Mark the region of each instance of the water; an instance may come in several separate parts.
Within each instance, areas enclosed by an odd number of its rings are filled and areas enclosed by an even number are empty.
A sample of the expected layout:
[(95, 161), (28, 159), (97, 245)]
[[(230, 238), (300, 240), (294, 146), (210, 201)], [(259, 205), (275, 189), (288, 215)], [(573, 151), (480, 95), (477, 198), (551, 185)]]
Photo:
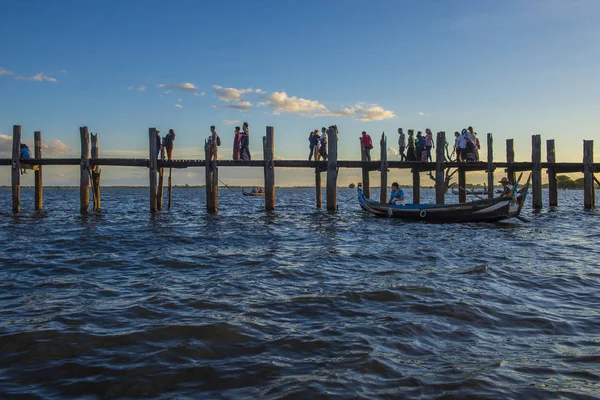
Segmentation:
[[(262, 212), (263, 198), (244, 198), (221, 187), (219, 216), (206, 215), (203, 189), (177, 189), (174, 194), (175, 209), (153, 216), (148, 213), (148, 189), (103, 189), (102, 214), (79, 216), (79, 189), (45, 189), (45, 213), (33, 212), (33, 190), (23, 188), (21, 216), (10, 214), (10, 189), (0, 189), (0, 398), (178, 398), (342, 398), (455, 397), (468, 398), (600, 398), (600, 326), (599, 211), (583, 212), (582, 191), (560, 191), (560, 207), (535, 214), (526, 208), (523, 214), (530, 222), (512, 221), (494, 224), (434, 225), (373, 218), (359, 210), (353, 190), (339, 190), (340, 205), (337, 214), (314, 210), (314, 189), (278, 189), (276, 213)], [(433, 191), (424, 190), (423, 199), (433, 199)]]

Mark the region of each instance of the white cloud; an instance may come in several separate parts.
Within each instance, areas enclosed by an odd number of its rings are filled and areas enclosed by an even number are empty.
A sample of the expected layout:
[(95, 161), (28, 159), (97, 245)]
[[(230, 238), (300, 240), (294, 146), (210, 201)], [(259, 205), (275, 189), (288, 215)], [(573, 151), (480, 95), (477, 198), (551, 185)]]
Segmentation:
[(41, 73), (39, 73), (35, 75), (30, 77), (22, 76), (16, 76), (16, 79), (20, 80), (24, 80), (40, 82), (45, 81), (51, 82), (55, 82), (59, 81), (55, 78), (44, 75)]
[(184, 108), (183, 105), (179, 104), (175, 104), (174, 107), (179, 108)]
[(393, 111), (386, 110), (379, 106), (373, 106), (360, 112), (360, 115), (353, 119), (364, 121), (376, 121), (390, 119), (397, 117)]
[(242, 122), (239, 120), (223, 120), (224, 124), (231, 125)]
[(69, 146), (60, 140), (52, 140), (42, 145), (43, 153), (44, 156), (48, 155), (51, 156), (56, 156), (64, 154), (71, 150)]
[(137, 90), (141, 92), (144, 92), (146, 90), (146, 86), (142, 85), (141, 85), (138, 87), (136, 87), (132, 85), (133, 86), (129, 86), (127, 89), (131, 91), (132, 90)]
[(233, 104), (228, 104), (221, 106), (224, 108), (230, 108), (240, 110), (247, 110), (253, 107), (252, 103), (251, 103), (247, 101), (240, 101), (242, 102), (231, 103)]
[(178, 102), (181, 103), (182, 101), (181, 97), (180, 99), (179, 97)]
[(3, 68), (0, 68), (0, 75), (12, 75), (14, 74), (10, 71)]
[(68, 74), (68, 71), (63, 69), (64, 70), (60, 70), (60, 72), (64, 74)]
[(228, 102), (242, 102), (246, 94), (254, 92), (251, 88), (247, 89), (225, 88), (218, 85), (213, 85), (213, 88), (218, 97), (222, 100)]
[(420, 116), (424, 116), (426, 114), (424, 112), (420, 112), (418, 113)]
[(202, 93), (194, 93), (194, 96), (199, 97), (203, 97), (207, 94), (204, 92), (200, 92)]
[(282, 113), (291, 113), (310, 116), (314, 116), (325, 115), (329, 112), (327, 107), (317, 101), (300, 98), (295, 96), (289, 97), (285, 91), (280, 92), (274, 92), (269, 96), (267, 101), (258, 104), (262, 106), (271, 106), (273, 109), (273, 114), (278, 115)]
[(12, 136), (9, 136), (5, 134), (0, 134), (0, 152), (12, 152)]
[(399, 156), (399, 150), (391, 147), (387, 149), (387, 153), (388, 155)]
[(186, 82), (188, 83), (174, 84), (157, 84), (156, 87), (159, 88), (167, 88), (185, 91), (192, 92), (197, 90), (198, 88), (192, 83)]
[(265, 94), (267, 93), (264, 90), (260, 89), (256, 89), (255, 92), (260, 95)]

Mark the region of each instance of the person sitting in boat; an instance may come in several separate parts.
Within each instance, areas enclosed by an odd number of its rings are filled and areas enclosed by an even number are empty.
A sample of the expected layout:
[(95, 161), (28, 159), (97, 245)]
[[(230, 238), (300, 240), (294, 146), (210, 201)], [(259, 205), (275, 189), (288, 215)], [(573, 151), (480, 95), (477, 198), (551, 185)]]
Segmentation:
[(502, 193), (499, 197), (508, 197), (512, 195), (513, 186), (510, 182), (506, 177), (504, 177), (499, 181), (498, 182), (502, 184), (503, 188)]
[(258, 189), (259, 188), (255, 187), (252, 189), (252, 193), (258, 193)]
[(397, 182), (393, 182), (391, 186), (391, 193), (390, 195), (389, 204), (404, 205), (404, 194), (403, 190), (399, 188), (399, 184)]

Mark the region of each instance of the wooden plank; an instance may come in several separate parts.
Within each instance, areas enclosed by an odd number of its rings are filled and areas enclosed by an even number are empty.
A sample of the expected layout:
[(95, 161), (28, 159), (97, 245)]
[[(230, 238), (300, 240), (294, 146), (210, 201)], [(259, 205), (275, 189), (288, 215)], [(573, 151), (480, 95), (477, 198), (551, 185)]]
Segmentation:
[(388, 170), (387, 153), (387, 138), (383, 132), (380, 141), (380, 203), (383, 204), (387, 203)]
[[(515, 170), (511, 164), (515, 164), (514, 145), (514, 139), (506, 139), (506, 154), (507, 166), (506, 170), (507, 174), (507, 178), (510, 182), (514, 183), (516, 179)], [(532, 167), (527, 168), (530, 170)]]
[(532, 207), (535, 209), (540, 209), (542, 206), (542, 192), (541, 169), (541, 135), (532, 135)]
[(89, 210), (90, 176), (90, 165), (89, 161), (90, 157), (90, 141), (88, 129), (86, 126), (80, 128), (81, 150), (80, 177), (80, 209), (81, 213), (87, 214)]
[(466, 172), (464, 168), (459, 168), (458, 170), (458, 174), (459, 196), (459, 203), (465, 203), (466, 201)]
[(274, 159), (274, 128), (270, 126), (266, 126), (266, 135), (264, 138), (264, 172), (265, 188), (264, 186), (265, 194), (265, 211), (273, 211), (275, 207), (275, 170), (273, 161)]
[(21, 125), (13, 125), (13, 136), (12, 159), (12, 177), (11, 181), (12, 189), (12, 209), (13, 213), (20, 213), (20, 177), (21, 173), (20, 168), (20, 155), (21, 133)]
[(584, 174), (584, 208), (587, 210), (595, 208), (595, 197), (594, 178), (592, 169), (593, 159), (593, 140), (584, 140), (583, 145), (583, 152)]
[(416, 168), (412, 170), (413, 190), (413, 203), (416, 204), (420, 204), (420, 173), (419, 169)]
[(90, 162), (92, 174), (91, 183), (92, 183), (93, 203), (93, 210), (96, 211), (100, 210), (101, 202), (100, 180), (101, 176), (101, 170), (98, 164), (92, 164), (92, 161), (99, 158), (99, 152), (98, 133), (94, 134), (91, 134), (91, 157)]
[[(35, 210), (43, 210), (43, 187), (42, 170), (42, 166), (38, 166), (34, 173), (35, 175)], [(37, 160), (42, 158), (42, 136), (40, 131), (34, 131), (34, 156)]]
[(156, 128), (149, 128), (149, 178), (150, 200), (150, 211), (153, 213), (157, 211), (157, 153), (156, 132)]
[(337, 127), (332, 127), (327, 131), (328, 141), (328, 149), (327, 172), (327, 211), (333, 211), (337, 210), (337, 175), (338, 171), (337, 154)]
[[(363, 193), (366, 198), (370, 198), (370, 181), (369, 172), (373, 168), (366, 167), (367, 157), (362, 138), (363, 136), (359, 137), (361, 156), (361, 160), (363, 164), (362, 171), (362, 179)], [(376, 164), (376, 161), (371, 163)]]
[(436, 141), (437, 145), (436, 152), (436, 174), (435, 179), (436, 201), (437, 204), (445, 204), (445, 177), (444, 173), (445, 169), (445, 156), (444, 152), (446, 140), (445, 132), (441, 131), (442, 132), (437, 132), (437, 136)]
[[(548, 180), (549, 202), (550, 207), (558, 205), (558, 190), (556, 169), (552, 166), (547, 168)], [(549, 165), (553, 165), (556, 163), (555, 146), (555, 141), (552, 139), (546, 141), (547, 145), (547, 161)]]
[(493, 138), (492, 133), (488, 133), (487, 136), (487, 181), (488, 193), (487, 195), (490, 200), (494, 197), (494, 188), (495, 184), (494, 179), (494, 173), (495, 167), (493, 163)]

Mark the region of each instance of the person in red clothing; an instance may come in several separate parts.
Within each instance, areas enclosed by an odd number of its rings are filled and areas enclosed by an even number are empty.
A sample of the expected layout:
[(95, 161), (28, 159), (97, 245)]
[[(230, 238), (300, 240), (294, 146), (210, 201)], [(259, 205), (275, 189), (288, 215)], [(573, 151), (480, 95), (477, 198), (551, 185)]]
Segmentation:
[(373, 148), (372, 141), (371, 137), (364, 130), (362, 133), (362, 137), (361, 137), (365, 151), (366, 157), (368, 161), (372, 161), (371, 160), (370, 150)]

